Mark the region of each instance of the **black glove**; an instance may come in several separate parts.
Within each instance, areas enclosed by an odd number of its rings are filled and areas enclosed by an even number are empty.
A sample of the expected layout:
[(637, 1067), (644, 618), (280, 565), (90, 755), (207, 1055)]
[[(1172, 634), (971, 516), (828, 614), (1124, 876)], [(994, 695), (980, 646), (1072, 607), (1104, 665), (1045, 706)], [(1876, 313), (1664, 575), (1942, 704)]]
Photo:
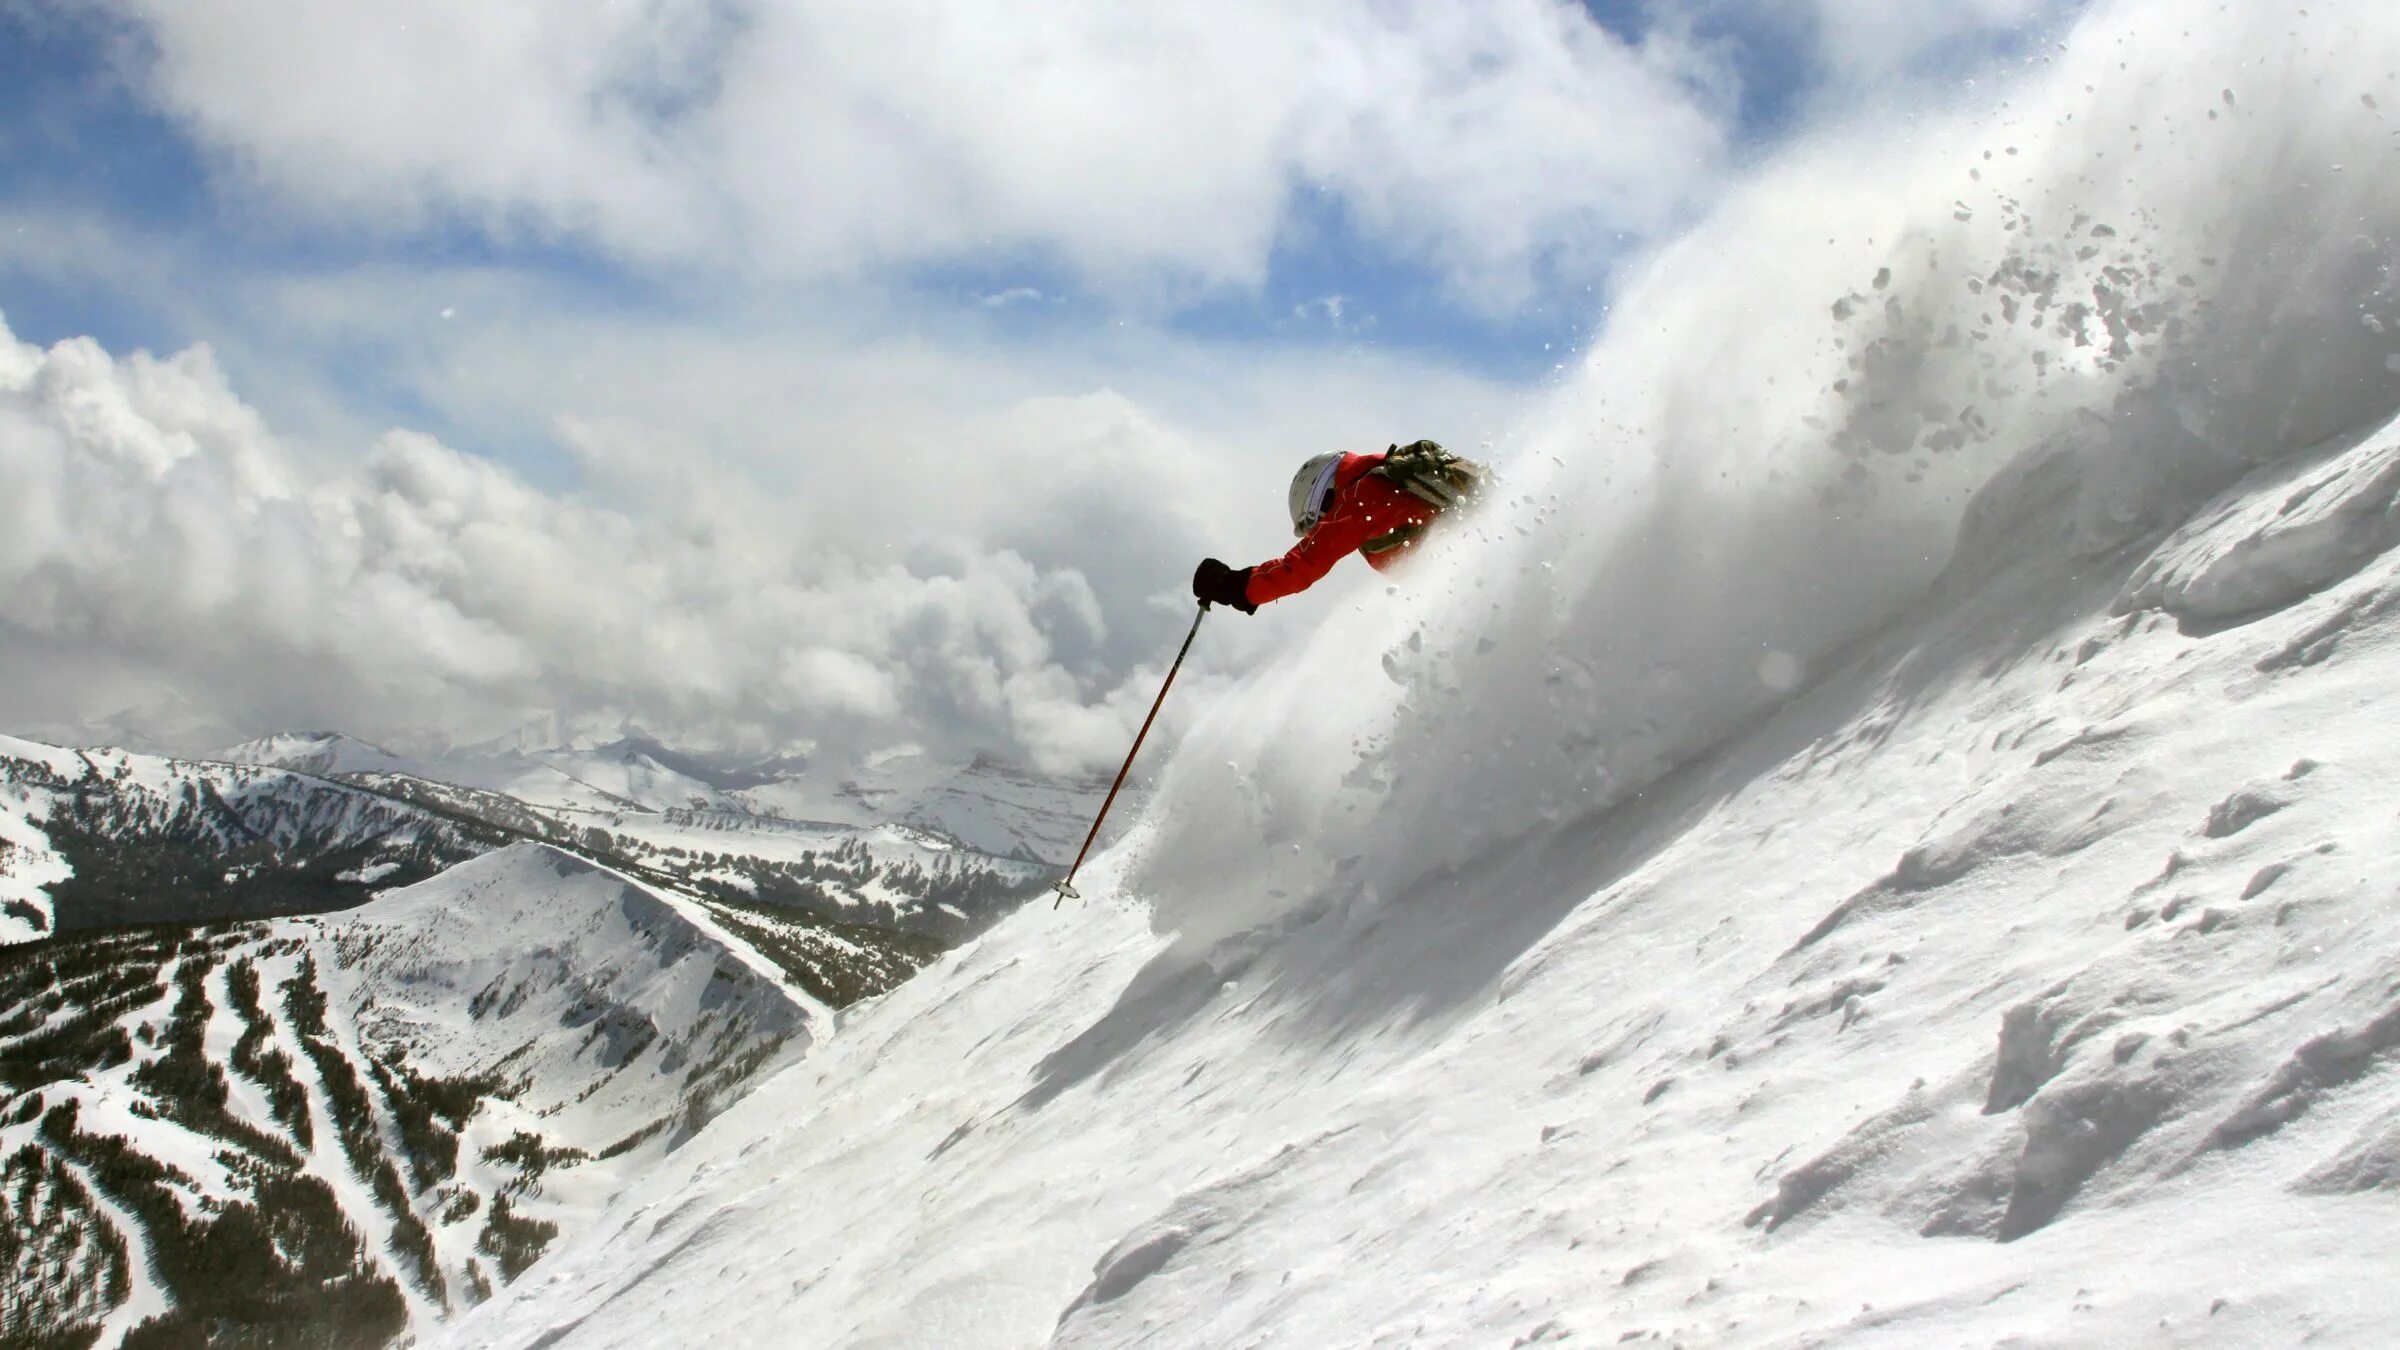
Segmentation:
[(1202, 560), (1193, 576), (1192, 593), (1204, 602), (1229, 606), (1247, 614), (1254, 614), (1257, 607), (1246, 599), (1246, 590), (1251, 574), (1250, 568), (1236, 570), (1213, 557)]

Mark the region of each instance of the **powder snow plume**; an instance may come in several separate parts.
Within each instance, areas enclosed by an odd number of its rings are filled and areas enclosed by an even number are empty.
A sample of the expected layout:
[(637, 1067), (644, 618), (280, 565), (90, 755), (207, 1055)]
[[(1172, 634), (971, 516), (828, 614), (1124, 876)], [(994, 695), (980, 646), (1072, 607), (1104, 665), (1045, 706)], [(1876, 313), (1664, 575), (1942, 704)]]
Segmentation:
[(2076, 546), (2099, 553), (2253, 464), (2386, 419), (2400, 403), (2400, 95), (2389, 54), (2400, 50), (2400, 11), (2372, 2), (2195, 17), (2181, 4), (2099, 7), (2012, 81), (1973, 88), (1946, 114), (1850, 121), (1781, 155), (1624, 285), (1581, 370), (1498, 456), (1505, 483), (1446, 547), (1371, 601), (1309, 620), (1308, 638), (1218, 707), (1185, 739), (1144, 822), (1102, 867), (1154, 908), (1157, 926), (1199, 944), (1332, 903), (1356, 905), (1443, 880), (1506, 840), (1619, 803), (1807, 682), (1847, 642), (1902, 613), (1950, 563), (1971, 499), (2004, 465), (2069, 455), (2078, 475)]

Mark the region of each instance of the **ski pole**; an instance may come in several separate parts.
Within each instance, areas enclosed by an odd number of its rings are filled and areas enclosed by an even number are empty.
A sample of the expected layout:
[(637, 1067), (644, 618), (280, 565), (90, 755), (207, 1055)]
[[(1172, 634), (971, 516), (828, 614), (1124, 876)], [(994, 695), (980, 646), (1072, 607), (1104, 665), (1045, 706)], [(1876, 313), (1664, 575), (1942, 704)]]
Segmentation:
[(1058, 897), (1054, 902), (1054, 909), (1060, 906), (1065, 898), (1082, 898), (1070, 883), (1085, 858), (1121, 788), (1179, 670), (1210, 606), (1208, 601), (1201, 600), (1193, 624), (1166, 676), (1156, 700), (1145, 719), (1076, 859), (1063, 880), (1055, 887)]

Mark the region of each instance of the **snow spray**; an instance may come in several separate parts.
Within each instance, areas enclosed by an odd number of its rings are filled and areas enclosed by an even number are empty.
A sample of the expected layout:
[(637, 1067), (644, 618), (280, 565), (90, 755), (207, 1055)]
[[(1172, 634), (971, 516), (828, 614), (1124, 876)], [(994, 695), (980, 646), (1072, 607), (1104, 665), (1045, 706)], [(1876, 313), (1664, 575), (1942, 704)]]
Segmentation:
[(1948, 563), (1969, 500), (2003, 465), (2070, 456), (2081, 486), (2058, 546), (2100, 551), (2137, 537), (2250, 466), (2388, 416), (2400, 403), (2400, 11), (2372, 1), (2210, 11), (2154, 0), (2096, 7), (2057, 44), (1935, 114), (1860, 116), (1802, 137), (1736, 186), (1706, 220), (1626, 273), (1584, 362), (1503, 455), (1504, 488), (1377, 602), (1336, 612), (1189, 735), (1113, 865), (1166, 930), (1200, 942), (1366, 896), (1403, 897), (1531, 829), (1605, 810), (1799, 689), (1846, 645), (1918, 601)]

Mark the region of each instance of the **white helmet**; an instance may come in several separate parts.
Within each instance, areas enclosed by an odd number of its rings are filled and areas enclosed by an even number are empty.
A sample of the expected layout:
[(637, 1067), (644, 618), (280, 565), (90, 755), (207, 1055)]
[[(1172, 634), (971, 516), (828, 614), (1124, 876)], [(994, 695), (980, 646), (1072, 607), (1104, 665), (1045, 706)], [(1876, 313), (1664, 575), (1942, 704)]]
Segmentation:
[(1313, 456), (1302, 464), (1292, 482), (1287, 502), (1296, 535), (1304, 536), (1315, 526), (1329, 502), (1334, 486), (1334, 475), (1343, 457), (1338, 451)]

